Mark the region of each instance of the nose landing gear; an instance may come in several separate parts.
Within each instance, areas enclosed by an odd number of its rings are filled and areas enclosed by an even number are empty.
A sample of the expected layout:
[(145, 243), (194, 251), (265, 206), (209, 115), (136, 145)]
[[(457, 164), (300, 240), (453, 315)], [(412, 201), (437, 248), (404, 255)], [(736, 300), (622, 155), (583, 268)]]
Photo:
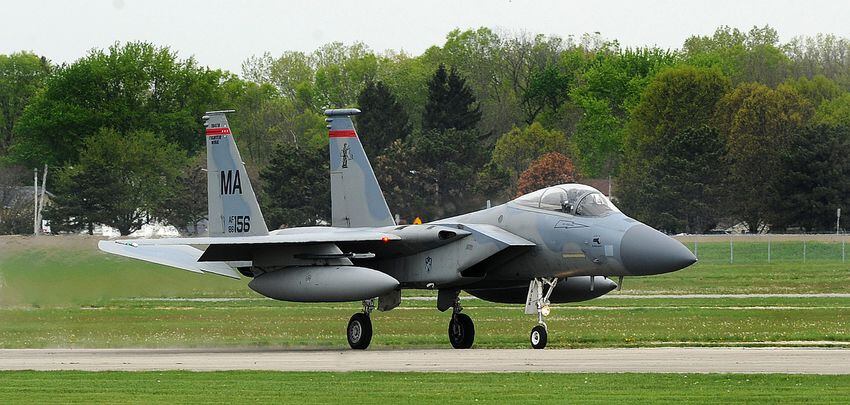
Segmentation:
[[(547, 279), (543, 277), (538, 279), (533, 279), (530, 283), (526, 304), (525, 313), (531, 315), (536, 314), (538, 317), (538, 324), (531, 330), (530, 337), (532, 348), (537, 349), (541, 349), (545, 348), (548, 342), (548, 328), (545, 322), (544, 317), (550, 313), (549, 298), (558, 282), (558, 278)], [(544, 286), (549, 286), (544, 293)]]
[(347, 328), (347, 339), (349, 344), (352, 349), (363, 350), (369, 346), (372, 336), (372, 326), (370, 314), (375, 307), (374, 299), (363, 301), (363, 312), (355, 313), (349, 320)]

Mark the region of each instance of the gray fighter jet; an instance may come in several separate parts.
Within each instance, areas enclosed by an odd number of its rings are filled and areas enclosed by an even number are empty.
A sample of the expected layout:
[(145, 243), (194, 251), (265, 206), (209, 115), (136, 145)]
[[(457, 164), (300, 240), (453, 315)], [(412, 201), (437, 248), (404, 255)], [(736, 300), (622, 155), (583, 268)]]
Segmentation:
[(347, 327), (347, 339), (353, 349), (366, 349), (372, 338), (371, 312), (375, 309), (386, 312), (400, 305), (402, 289), (437, 289), (437, 310), (452, 310), (448, 330), (449, 341), (454, 348), (471, 348), (474, 340), (474, 324), (469, 316), (463, 313), (459, 294), (462, 290), (476, 297), (493, 302), (524, 304), (526, 313), (538, 317), (529, 337), (532, 348), (545, 348), (549, 336), (545, 320), (550, 311), (550, 304), (583, 301), (601, 296), (619, 287), (610, 277), (655, 275), (679, 270), (697, 262), (695, 257), (684, 245), (620, 212), (605, 196), (592, 187), (579, 184), (556, 185), (527, 194), (505, 204), (475, 212), (419, 225), (397, 225), (393, 218), (351, 120), (357, 109), (326, 110), (329, 131), (332, 225), (268, 230), (225, 115), (231, 111), (216, 111), (205, 114), (208, 174), (209, 237), (101, 241), (98, 248), (107, 252), (200, 273), (211, 273), (238, 279), (242, 276), (252, 278), (248, 287), (271, 299), (301, 302), (330, 302), (363, 301), (363, 311), (352, 315)]

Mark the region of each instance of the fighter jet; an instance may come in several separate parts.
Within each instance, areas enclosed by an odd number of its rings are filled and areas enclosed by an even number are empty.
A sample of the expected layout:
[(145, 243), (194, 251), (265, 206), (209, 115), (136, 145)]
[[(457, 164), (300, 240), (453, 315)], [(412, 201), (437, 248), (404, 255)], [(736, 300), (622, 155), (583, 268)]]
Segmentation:
[(437, 290), (436, 309), (451, 312), (447, 335), (453, 348), (472, 348), (475, 332), (473, 321), (462, 308), (460, 291), (490, 302), (524, 304), (525, 312), (538, 318), (528, 338), (533, 349), (543, 349), (548, 343), (548, 330), (545, 320), (551, 304), (583, 301), (601, 296), (619, 287), (610, 277), (643, 276), (674, 272), (695, 263), (697, 259), (683, 244), (623, 214), (604, 194), (584, 184), (564, 184), (551, 186), (486, 209), (428, 223), (413, 225), (396, 225), (350, 117), (361, 112), (356, 109), (333, 109), (325, 111), (329, 134), (332, 220), (330, 225), (268, 230), (225, 114), (233, 111), (209, 111), (205, 116), (208, 173), (209, 237), (116, 240), (99, 242), (101, 251), (200, 273), (210, 273), (238, 279), (242, 276), (251, 278), (248, 286), (259, 294), (277, 300), (300, 302), (362, 302), (362, 310), (349, 319), (346, 334), (351, 349), (366, 349), (370, 344), (373, 330), (370, 314), (375, 310), (388, 311), (400, 305), (403, 289)]

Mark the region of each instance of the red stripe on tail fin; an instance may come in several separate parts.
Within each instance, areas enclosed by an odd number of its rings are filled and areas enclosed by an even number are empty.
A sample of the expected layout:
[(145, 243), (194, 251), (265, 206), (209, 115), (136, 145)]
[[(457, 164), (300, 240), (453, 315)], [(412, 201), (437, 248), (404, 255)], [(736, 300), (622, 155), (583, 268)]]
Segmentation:
[(218, 128), (206, 128), (205, 134), (208, 136), (221, 135), (231, 135), (231, 133), (230, 128), (226, 127), (220, 127)]
[(329, 132), (329, 137), (332, 138), (346, 138), (357, 137), (355, 130), (332, 130), (330, 131)]

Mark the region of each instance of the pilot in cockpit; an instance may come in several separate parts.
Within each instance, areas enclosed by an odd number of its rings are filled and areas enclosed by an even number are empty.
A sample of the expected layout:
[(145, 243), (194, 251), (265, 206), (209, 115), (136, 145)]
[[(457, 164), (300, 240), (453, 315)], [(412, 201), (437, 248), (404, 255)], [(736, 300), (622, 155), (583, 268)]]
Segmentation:
[(521, 196), (514, 200), (517, 204), (525, 206), (580, 216), (603, 216), (613, 212), (619, 212), (608, 199), (597, 190), (589, 186), (578, 184), (564, 184), (543, 189)]

